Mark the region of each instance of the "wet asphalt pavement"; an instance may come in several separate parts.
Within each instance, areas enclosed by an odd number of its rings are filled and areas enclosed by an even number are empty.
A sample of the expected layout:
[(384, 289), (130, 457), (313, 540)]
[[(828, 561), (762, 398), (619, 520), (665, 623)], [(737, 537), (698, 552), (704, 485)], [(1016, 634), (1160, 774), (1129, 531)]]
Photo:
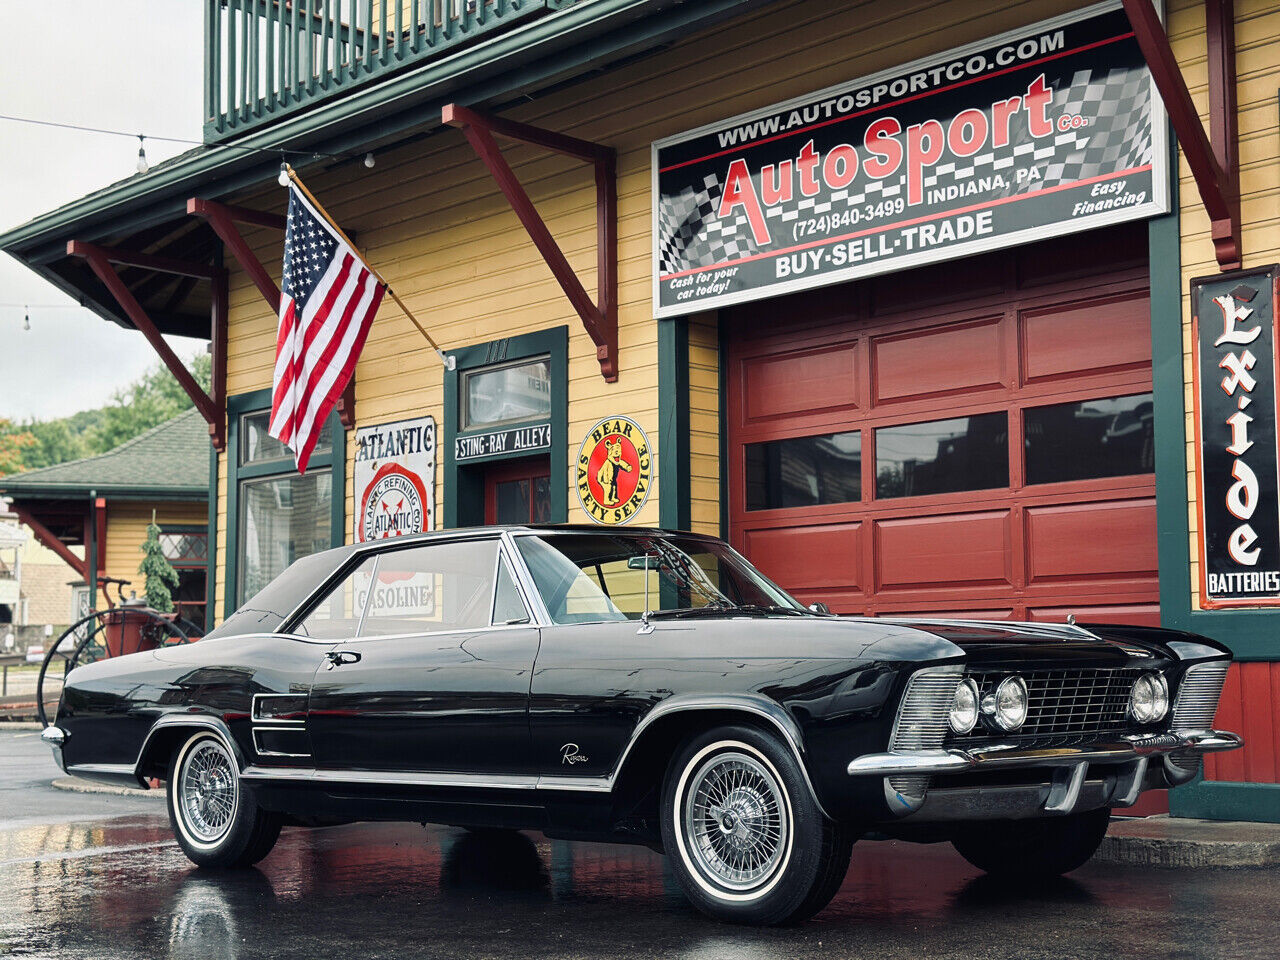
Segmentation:
[(811, 957), (906, 958), (1276, 958), (1280, 950), (1280, 871), (1155, 869), (1092, 864), (1042, 890), (1010, 889), (986, 881), (947, 847), (860, 842), (847, 880), (833, 904), (814, 920), (794, 929), (745, 929), (708, 922), (686, 905), (659, 856), (639, 848), (547, 841), (539, 835), (482, 834), (396, 823), (285, 830), (274, 852), (256, 870), (221, 875), (195, 870), (172, 842), (163, 801), (66, 793), (47, 787), (58, 771), (35, 735), (0, 731), (0, 956), (76, 958), (379, 958), (425, 957), (602, 958), (681, 957), (701, 960)]

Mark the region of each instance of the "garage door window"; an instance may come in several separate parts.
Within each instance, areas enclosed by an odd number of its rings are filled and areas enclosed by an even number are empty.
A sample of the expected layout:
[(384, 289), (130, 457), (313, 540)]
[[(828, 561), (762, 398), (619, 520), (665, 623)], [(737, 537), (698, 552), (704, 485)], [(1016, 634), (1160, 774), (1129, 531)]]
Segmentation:
[(881, 498), (917, 496), (1004, 487), (1009, 486), (1008, 439), (1008, 417), (1005, 411), (883, 428), (875, 430), (876, 454), (876, 497)]
[(861, 444), (859, 431), (844, 432), (750, 444), (745, 447), (745, 490), (748, 510), (785, 508), (858, 501), (861, 496)]
[(1150, 473), (1154, 470), (1153, 410), (1151, 393), (1107, 398), (1026, 409), (1024, 413), (1027, 480), (1031, 484), (1037, 484)]

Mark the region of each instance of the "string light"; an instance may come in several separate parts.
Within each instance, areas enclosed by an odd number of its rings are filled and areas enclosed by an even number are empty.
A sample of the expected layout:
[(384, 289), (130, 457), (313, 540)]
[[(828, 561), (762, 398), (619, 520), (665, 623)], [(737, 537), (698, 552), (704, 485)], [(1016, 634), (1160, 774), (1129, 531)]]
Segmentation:
[[(341, 154), (310, 150), (303, 150), (275, 147), (262, 147), (231, 143), (207, 144), (202, 141), (184, 138), (148, 135), (83, 125), (0, 114), (0, 120), (97, 134), (135, 138), (140, 142), (135, 168), (139, 174), (149, 172), (150, 164), (145, 153), (145, 140), (150, 139), (154, 141), (204, 147), (209, 150), (236, 150), (248, 153), (265, 153), (307, 159), (350, 160), (359, 157), (358, 153)], [(372, 152), (366, 152), (363, 158), (364, 167), (371, 168), (375, 165)]]
[(290, 180), (287, 163), (282, 161), (280, 165), (280, 170), (277, 179), (280, 186), (285, 187), (289, 186)]

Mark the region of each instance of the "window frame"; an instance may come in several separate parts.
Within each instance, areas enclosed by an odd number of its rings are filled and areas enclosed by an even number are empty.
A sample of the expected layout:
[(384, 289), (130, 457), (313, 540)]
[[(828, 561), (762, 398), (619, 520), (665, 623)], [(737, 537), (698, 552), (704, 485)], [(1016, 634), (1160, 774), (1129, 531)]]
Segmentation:
[[(224, 581), (223, 618), (230, 617), (238, 607), (239, 580), (240, 516), (241, 486), (243, 481), (297, 475), (296, 467), (291, 460), (275, 460), (263, 463), (240, 465), (240, 438), (243, 419), (247, 416), (270, 411), (272, 390), (264, 389), (227, 397), (228, 428), (225, 455), (227, 468), (225, 524), (226, 528), (226, 553)], [(332, 438), (330, 449), (313, 455), (306, 474), (329, 471), (331, 480), (330, 548), (345, 544), (346, 518), (346, 431), (335, 408), (327, 418)]]
[[(204, 625), (203, 629), (207, 632), (213, 629), (213, 615), (215, 604), (213, 589), (214, 582), (213, 575), (216, 542), (208, 526), (203, 526), (196, 524), (162, 524), (160, 526), (162, 536), (169, 534), (184, 536), (189, 535), (203, 535), (206, 539), (206, 556), (203, 562), (170, 562), (176, 571), (185, 570), (197, 570), (203, 568), (205, 576), (203, 607)], [(182, 601), (187, 605), (191, 605), (192, 601)], [(174, 600), (175, 608), (180, 601)]]
[[(282, 621), (278, 633), (303, 641), (330, 645), (427, 636), (441, 636), (502, 630), (540, 628), (551, 623), (540, 603), (534, 603), (534, 588), (508, 534), (504, 531), (469, 531), (453, 535), (436, 533), (412, 537), (394, 538), (394, 542), (374, 542), (357, 545), (343, 563)], [(345, 640), (319, 639), (295, 632), (298, 625), (363, 563), (372, 555), (379, 561), (382, 556), (397, 551), (423, 547), (491, 540), (497, 543), (497, 560), (492, 574), (494, 591), (490, 604), (488, 623), (484, 626), (433, 631), (357, 636)], [(498, 566), (505, 557), (521, 600), (529, 619), (522, 624), (492, 624), (493, 602), (496, 593)], [(357, 635), (363, 627), (366, 610), (362, 612)], [(381, 562), (375, 562), (374, 577)]]
[[(504, 361), (459, 368), (458, 389), (458, 409), (457, 413), (459, 434), (482, 433), (517, 427), (526, 424), (539, 424), (552, 417), (554, 413), (550, 387), (552, 383), (552, 358), (550, 351), (525, 357), (518, 357)], [(489, 373), (495, 373), (536, 363), (546, 361), (548, 369), (548, 409), (545, 415), (508, 418), (481, 424), (471, 422), (469, 403), (468, 387), (472, 378)]]

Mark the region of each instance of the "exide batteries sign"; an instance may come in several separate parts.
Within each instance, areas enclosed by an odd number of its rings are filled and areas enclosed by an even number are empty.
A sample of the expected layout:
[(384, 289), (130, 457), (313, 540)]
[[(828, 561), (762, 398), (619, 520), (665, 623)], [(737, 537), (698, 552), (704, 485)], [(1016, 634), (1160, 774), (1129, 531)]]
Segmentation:
[(1276, 304), (1279, 267), (1272, 266), (1196, 279), (1191, 282), (1196, 418), (1196, 449), (1199, 479), (1201, 592), (1203, 608), (1280, 605), (1280, 486), (1277, 444)]
[(1169, 208), (1164, 114), (1127, 19), (1117, 3), (1109, 3), (653, 144), (655, 235), (655, 300), (658, 316), (678, 315), (1167, 212)]

